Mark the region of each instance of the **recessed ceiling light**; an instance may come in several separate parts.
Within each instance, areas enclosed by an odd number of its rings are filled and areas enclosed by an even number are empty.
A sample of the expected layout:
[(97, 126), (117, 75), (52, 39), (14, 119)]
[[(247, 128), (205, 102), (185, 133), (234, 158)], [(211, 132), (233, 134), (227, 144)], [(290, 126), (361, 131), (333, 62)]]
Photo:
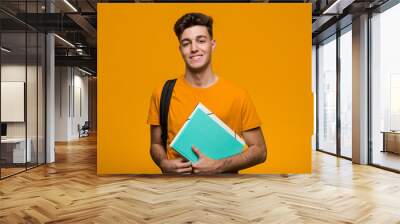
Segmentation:
[(69, 0), (64, 0), (64, 1), (74, 12), (78, 12), (78, 10), (69, 2), (67, 1)]
[(3, 51), (7, 53), (10, 53), (12, 51), (4, 47), (1, 47), (1, 51)]
[(53, 35), (65, 43), (73, 48), (75, 48), (75, 45), (74, 45), (70, 42), (60, 36), (56, 34)]
[(354, 2), (356, 0), (335, 0), (327, 9), (326, 8), (322, 14), (326, 15), (327, 14), (342, 14), (344, 9)]
[(93, 74), (89, 72), (78, 67), (78, 71), (79, 70), (84, 73), (88, 75), (92, 76)]

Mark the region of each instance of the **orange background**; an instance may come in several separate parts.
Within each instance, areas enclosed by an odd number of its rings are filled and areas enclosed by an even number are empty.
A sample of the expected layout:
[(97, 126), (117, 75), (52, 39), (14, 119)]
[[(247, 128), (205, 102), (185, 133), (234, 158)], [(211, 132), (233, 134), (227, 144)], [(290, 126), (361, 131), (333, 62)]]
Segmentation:
[(212, 16), (214, 20), (214, 36), (217, 44), (213, 59), (213, 66), (215, 73), (242, 86), (249, 91), (263, 124), (262, 128), (266, 139), (268, 153), (266, 163), (241, 171), (241, 173), (311, 173), (311, 141), (313, 125), (313, 105), (311, 71), (311, 4), (220, 3), (203, 4), (161, 3), (111, 4), (103, 3), (98, 5), (98, 141), (97, 166), (98, 174), (139, 174), (160, 173), (159, 169), (153, 162), (149, 152), (150, 144), (149, 127), (146, 122), (152, 89), (167, 79), (174, 78), (183, 74), (184, 64), (178, 50), (178, 41), (173, 31), (173, 25), (178, 18), (188, 12), (201, 12)]

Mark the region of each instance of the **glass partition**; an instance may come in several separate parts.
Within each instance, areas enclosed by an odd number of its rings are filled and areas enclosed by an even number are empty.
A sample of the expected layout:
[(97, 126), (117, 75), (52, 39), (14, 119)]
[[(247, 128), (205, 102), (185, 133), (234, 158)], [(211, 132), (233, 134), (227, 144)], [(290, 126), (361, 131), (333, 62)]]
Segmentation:
[(318, 50), (318, 120), (318, 149), (327, 152), (336, 154), (336, 84), (336, 37), (335, 35), (319, 45)]
[(1, 101), (0, 110), (1, 132), (0, 157), (0, 177), (1, 179), (39, 165), (45, 163), (45, 61), (46, 57), (45, 46), (46, 42), (44, 33), (18, 19), (26, 13), (42, 13), (45, 1), (1, 1), (0, 4), (1, 9), (14, 10), (12, 14), (5, 11), (0, 11), (0, 45), (1, 49), (0, 66), (0, 84)]
[(26, 51), (26, 32), (16, 32), (4, 33), (1, 34), (1, 45), (2, 49), (1, 56), (1, 104), (0, 108), (1, 112), (1, 121), (3, 129), (1, 144), (1, 175), (4, 177), (26, 170), (26, 162), (31, 162), (31, 152), (29, 147), (30, 143), (26, 141), (26, 93), (27, 87), (26, 83), (27, 71), (26, 60), (27, 56)]

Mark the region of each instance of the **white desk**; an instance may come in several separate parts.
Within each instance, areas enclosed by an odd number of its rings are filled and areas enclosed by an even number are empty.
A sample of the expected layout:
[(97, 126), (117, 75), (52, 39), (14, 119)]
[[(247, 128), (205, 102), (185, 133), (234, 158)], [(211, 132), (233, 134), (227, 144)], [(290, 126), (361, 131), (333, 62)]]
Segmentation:
[[(1, 139), (2, 148), (2, 152), (3, 151), (9, 150), (8, 147), (14, 147), (12, 149), (12, 163), (20, 163), (31, 162), (31, 146), (32, 142), (30, 138), (27, 138), (27, 146), (26, 155), (25, 152), (25, 138), (8, 138), (4, 139)], [(6, 149), (3, 149), (3, 147), (7, 147)], [(27, 160), (27, 161), (24, 160), (28, 159)]]

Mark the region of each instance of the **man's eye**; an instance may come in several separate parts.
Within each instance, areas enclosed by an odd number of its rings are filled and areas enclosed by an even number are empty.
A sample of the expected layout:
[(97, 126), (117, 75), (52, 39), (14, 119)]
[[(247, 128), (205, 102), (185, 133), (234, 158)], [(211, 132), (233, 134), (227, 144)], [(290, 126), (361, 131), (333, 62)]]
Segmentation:
[(207, 41), (203, 39), (202, 39), (198, 41), (201, 43), (205, 43)]
[(185, 47), (189, 45), (189, 43), (186, 42), (181, 44), (183, 45), (181, 46)]

